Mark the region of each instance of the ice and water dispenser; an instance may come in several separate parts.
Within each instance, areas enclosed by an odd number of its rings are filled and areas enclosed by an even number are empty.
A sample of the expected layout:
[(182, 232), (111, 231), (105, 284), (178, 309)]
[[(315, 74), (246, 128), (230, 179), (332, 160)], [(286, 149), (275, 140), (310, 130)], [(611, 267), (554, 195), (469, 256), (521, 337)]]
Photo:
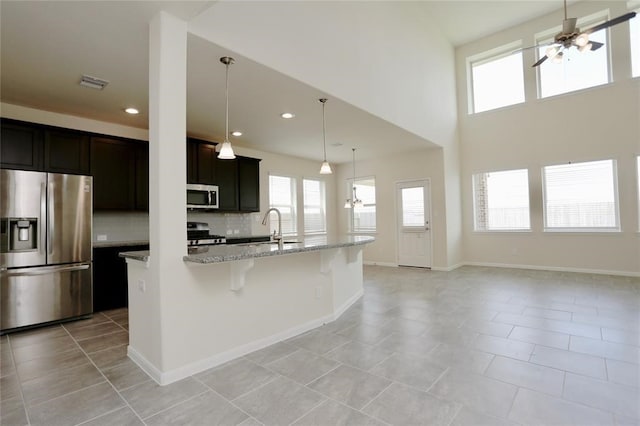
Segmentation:
[(2, 218), (0, 221), (0, 241), (1, 251), (4, 253), (30, 251), (38, 250), (38, 218)]

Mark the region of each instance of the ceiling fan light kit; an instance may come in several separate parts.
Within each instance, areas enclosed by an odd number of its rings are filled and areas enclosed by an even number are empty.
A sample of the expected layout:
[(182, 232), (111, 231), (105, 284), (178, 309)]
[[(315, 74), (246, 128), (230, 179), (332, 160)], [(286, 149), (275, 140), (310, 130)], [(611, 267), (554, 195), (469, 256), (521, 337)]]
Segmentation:
[[(567, 18), (567, 5), (566, 0), (564, 0), (564, 19), (562, 25), (562, 31), (554, 36), (554, 40), (546, 50), (545, 55), (540, 58), (532, 67), (536, 67), (542, 64), (548, 59), (552, 59), (554, 63), (561, 63), (564, 56), (563, 52), (575, 46), (578, 51), (584, 53), (592, 50), (594, 51), (603, 46), (602, 42), (590, 41), (589, 36), (590, 34), (629, 20), (636, 16), (636, 12), (630, 12), (597, 25), (582, 31), (577, 26), (577, 18)], [(542, 47), (545, 45), (541, 45), (536, 47)]]

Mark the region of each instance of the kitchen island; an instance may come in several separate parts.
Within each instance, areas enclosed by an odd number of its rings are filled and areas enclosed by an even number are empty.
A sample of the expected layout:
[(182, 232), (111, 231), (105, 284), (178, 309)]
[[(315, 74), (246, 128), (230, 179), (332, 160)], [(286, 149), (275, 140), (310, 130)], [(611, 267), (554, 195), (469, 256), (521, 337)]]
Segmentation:
[(294, 242), (285, 242), (281, 250), (276, 243), (254, 243), (242, 245), (217, 245), (186, 254), (182, 259), (184, 270), (182, 282), (163, 292), (156, 289), (147, 264), (153, 260), (147, 252), (124, 252), (128, 267), (130, 332), (128, 355), (160, 384), (167, 384), (315, 328), (334, 320), (360, 298), (363, 292), (362, 263), (362, 248), (375, 239), (365, 236), (323, 236), (298, 239)]

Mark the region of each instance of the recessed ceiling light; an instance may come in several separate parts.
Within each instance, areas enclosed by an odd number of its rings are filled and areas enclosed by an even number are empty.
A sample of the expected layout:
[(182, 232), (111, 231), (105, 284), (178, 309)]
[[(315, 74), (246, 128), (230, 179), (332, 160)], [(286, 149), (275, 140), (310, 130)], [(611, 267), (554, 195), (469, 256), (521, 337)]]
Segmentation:
[(295, 117), (295, 114), (287, 112), (283, 113), (280, 116), (285, 119), (291, 119)]
[(240, 131), (234, 131), (230, 133), (232, 134), (230, 135), (237, 137), (241, 136), (243, 133)]
[(129, 107), (124, 110), (126, 113), (134, 115), (139, 114), (139, 110), (135, 108), (131, 107)]

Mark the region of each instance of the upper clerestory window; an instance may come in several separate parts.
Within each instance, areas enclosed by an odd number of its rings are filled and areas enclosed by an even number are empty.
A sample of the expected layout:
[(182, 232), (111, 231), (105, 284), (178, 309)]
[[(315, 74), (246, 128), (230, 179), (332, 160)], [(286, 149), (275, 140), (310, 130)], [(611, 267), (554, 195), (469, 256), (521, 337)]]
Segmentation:
[(513, 52), (522, 45), (518, 42), (468, 58), (468, 65), (470, 72), (471, 99), (469, 103), (470, 107), (470, 113), (476, 113), (525, 102), (524, 88), (523, 60), (521, 51)]

